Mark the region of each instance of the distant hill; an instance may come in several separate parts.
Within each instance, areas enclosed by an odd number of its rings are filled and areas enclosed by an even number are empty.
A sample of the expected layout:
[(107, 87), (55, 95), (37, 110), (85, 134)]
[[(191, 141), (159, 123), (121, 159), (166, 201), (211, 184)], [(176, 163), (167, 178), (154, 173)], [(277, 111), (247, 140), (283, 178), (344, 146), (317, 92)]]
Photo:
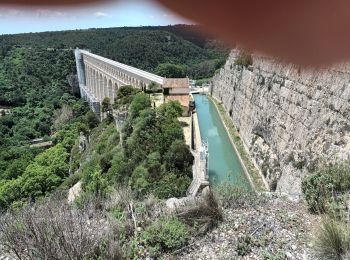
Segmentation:
[[(191, 25), (176, 25), (174, 26), (140, 27), (128, 27), (97, 29), (78, 30), (7, 35), (0, 36), (0, 55), (5, 56), (8, 51), (14, 46), (23, 47), (44, 48), (67, 49), (76, 47), (91, 50), (92, 52), (129, 65), (153, 72), (158, 65), (162, 63), (171, 63), (185, 65), (191, 68), (205, 62), (208, 67), (208, 61), (212, 61), (210, 70), (212, 74), (219, 65), (221, 65), (228, 55), (228, 49), (216, 40), (209, 37), (202, 33), (199, 26)], [(211, 75), (199, 75), (199, 77), (207, 77)]]

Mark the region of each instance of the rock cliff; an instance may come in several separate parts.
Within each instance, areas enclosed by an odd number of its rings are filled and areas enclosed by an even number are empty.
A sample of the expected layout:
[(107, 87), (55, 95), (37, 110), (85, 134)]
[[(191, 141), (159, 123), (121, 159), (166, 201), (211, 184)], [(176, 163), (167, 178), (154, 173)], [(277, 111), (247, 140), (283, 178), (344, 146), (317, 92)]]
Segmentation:
[(237, 128), (246, 147), (261, 172), (269, 184), (271, 189), (296, 195), (301, 193), (300, 185), (302, 177), (322, 161), (330, 162), (350, 159), (350, 64), (343, 64), (325, 69), (301, 69), (295, 66), (283, 64), (269, 58), (252, 55), (252, 64), (242, 64), (241, 60), (242, 56), (239, 51), (233, 49), (224, 67), (213, 79), (212, 95), (222, 102)]

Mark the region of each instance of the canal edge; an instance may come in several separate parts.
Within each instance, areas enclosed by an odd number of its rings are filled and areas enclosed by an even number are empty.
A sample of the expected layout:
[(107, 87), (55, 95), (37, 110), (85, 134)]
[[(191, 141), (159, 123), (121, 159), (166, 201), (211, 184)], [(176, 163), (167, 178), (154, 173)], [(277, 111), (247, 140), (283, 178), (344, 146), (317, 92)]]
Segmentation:
[[(235, 143), (234, 142), (230, 132), (228, 126), (227, 126), (222, 114), (217, 105), (221, 103), (214, 97), (210, 95), (207, 95), (208, 97), (213, 103), (217, 111), (227, 133), (229, 137), (231, 144), (233, 147), (236, 153), (246, 175), (254, 191), (269, 191), (269, 187), (266, 181), (257, 167), (251, 158), (249, 152), (246, 152), (254, 167), (257, 171), (259, 182), (263, 182), (261, 183), (256, 182), (258, 181), (253, 181), (254, 178), (251, 175), (246, 166), (246, 164), (243, 160), (240, 152), (237, 148)], [(244, 149), (246, 150), (246, 148), (244, 144), (243, 145)], [(239, 136), (242, 142), (243, 142), (240, 136)], [(225, 108), (224, 111), (226, 112)]]

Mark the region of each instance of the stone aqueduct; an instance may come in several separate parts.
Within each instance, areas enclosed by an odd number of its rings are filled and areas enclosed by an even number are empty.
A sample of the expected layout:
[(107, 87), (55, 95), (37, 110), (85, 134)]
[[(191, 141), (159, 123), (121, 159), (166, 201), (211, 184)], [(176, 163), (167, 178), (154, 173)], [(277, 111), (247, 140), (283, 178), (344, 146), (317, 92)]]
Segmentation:
[(131, 85), (137, 88), (146, 89), (151, 82), (155, 82), (161, 86), (163, 85), (164, 78), (154, 74), (117, 62), (91, 53), (85, 50), (76, 49), (75, 54), (79, 84), (80, 91), (82, 98), (88, 101), (93, 111), (99, 116), (101, 116), (101, 105), (104, 98), (108, 97), (113, 104), (114, 98), (119, 87), (125, 85)]

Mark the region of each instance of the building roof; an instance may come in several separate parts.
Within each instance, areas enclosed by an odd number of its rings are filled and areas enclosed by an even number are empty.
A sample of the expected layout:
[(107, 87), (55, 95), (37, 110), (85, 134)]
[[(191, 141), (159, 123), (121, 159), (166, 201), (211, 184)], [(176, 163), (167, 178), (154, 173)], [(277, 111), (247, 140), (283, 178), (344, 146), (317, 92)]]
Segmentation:
[(189, 88), (189, 79), (187, 78), (164, 78), (163, 84), (163, 88)]
[(168, 102), (170, 100), (175, 101), (179, 101), (180, 104), (185, 107), (189, 107), (189, 95), (167, 95), (169, 96), (165, 96), (165, 98)]

